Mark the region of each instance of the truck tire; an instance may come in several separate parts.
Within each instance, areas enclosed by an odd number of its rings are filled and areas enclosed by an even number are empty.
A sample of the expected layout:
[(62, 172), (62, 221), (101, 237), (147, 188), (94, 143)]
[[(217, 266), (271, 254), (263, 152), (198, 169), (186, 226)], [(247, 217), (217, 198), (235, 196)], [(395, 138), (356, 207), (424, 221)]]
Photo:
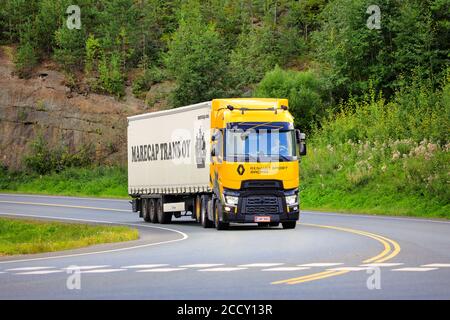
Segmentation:
[(142, 215), (145, 222), (150, 222), (149, 207), (149, 199), (142, 199)]
[(215, 200), (214, 203), (214, 218), (215, 228), (218, 230), (224, 230), (228, 229), (229, 225), (229, 223), (227, 223), (221, 222), (219, 218), (222, 214), (222, 207), (219, 200)]
[(156, 207), (156, 200), (154, 199), (148, 199), (149, 203), (148, 207), (149, 209), (149, 217), (151, 222), (154, 223), (158, 223), (158, 219)]
[(194, 218), (196, 222), (201, 222), (202, 201), (202, 198), (199, 194), (195, 199), (195, 204), (193, 212), (193, 218)]
[(271, 227), (278, 227), (279, 226), (279, 222), (270, 222), (269, 225)]
[(157, 216), (159, 223), (164, 224), (169, 224), (171, 221), (172, 217), (172, 213), (170, 212), (164, 212), (163, 209), (163, 203), (162, 199), (158, 199), (156, 203), (156, 208)]
[(285, 222), (282, 222), (283, 229), (294, 229), (296, 226), (296, 221), (289, 221)]
[(200, 221), (203, 228), (209, 228), (213, 227), (213, 222), (209, 220), (207, 212), (208, 198), (207, 196), (202, 196), (201, 199), (201, 212)]

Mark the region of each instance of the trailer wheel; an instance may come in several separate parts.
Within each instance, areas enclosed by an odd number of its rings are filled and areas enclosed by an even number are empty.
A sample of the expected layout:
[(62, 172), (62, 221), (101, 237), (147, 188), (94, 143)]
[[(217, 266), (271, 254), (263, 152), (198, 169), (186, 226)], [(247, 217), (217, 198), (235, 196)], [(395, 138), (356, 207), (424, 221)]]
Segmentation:
[(156, 208), (155, 199), (149, 199), (149, 206), (148, 204), (149, 209), (149, 213), (150, 221), (153, 223), (158, 223), (158, 217)]
[(201, 199), (201, 212), (200, 221), (203, 228), (209, 228), (213, 227), (213, 225), (212, 221), (209, 220), (207, 211), (208, 201), (208, 197), (206, 196), (202, 196)]
[(163, 212), (163, 203), (162, 199), (158, 199), (156, 203), (156, 208), (157, 216), (159, 223), (164, 224), (169, 224), (171, 221), (172, 217), (172, 213), (170, 212)]
[(219, 200), (215, 200), (217, 201), (214, 201), (214, 218), (215, 228), (218, 230), (224, 230), (228, 229), (229, 225), (229, 223), (225, 223), (220, 221), (219, 217), (221, 216), (222, 212), (222, 207)]
[(147, 199), (142, 199), (142, 208), (143, 218), (145, 222), (150, 222), (149, 207), (149, 200)]
[(294, 229), (296, 226), (296, 221), (289, 221), (285, 222), (282, 222), (283, 229)]

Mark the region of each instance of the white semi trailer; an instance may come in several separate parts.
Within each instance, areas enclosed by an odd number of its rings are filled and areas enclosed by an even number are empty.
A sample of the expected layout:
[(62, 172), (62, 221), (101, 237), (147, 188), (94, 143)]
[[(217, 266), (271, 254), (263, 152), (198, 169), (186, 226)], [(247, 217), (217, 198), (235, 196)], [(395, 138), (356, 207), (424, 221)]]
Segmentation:
[(210, 118), (211, 102), (206, 102), (180, 108), (134, 116), (128, 118), (128, 193), (135, 198), (133, 207), (148, 222), (169, 223), (174, 212), (177, 216), (184, 212), (193, 212), (192, 194), (210, 193), (209, 180), (209, 158)]

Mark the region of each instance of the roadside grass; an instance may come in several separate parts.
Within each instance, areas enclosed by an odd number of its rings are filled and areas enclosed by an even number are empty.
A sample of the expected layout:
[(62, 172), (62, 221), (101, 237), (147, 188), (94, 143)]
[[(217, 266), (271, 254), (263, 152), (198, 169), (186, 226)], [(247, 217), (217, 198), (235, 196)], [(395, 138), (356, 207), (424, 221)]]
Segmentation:
[(310, 148), (308, 156), (301, 161), (301, 184), (300, 182), (302, 209), (308, 209), (342, 211), (361, 213), (424, 217), (433, 218), (450, 218), (450, 191), (448, 187), (448, 181), (450, 158), (450, 144), (443, 146), (424, 140), (418, 143), (411, 140), (393, 140), (383, 143), (355, 143), (351, 141), (330, 145)]
[(129, 241), (138, 239), (138, 230), (120, 226), (101, 226), (53, 222), (32, 221), (28, 220), (4, 218), (0, 218), (0, 256), (23, 254), (29, 254), (49, 252), (80, 248), (97, 244)]
[(43, 175), (27, 172), (12, 172), (5, 170), (0, 170), (0, 192), (56, 195), (77, 196), (87, 196), (113, 198), (128, 198), (127, 185), (127, 172), (126, 168), (120, 167), (95, 166), (86, 168), (67, 168), (60, 172)]
[(340, 106), (340, 111), (321, 122), (321, 127), (312, 134), (309, 140), (309, 154), (301, 161), (301, 191), (303, 208), (364, 213), (440, 218), (450, 219), (450, 145), (449, 141), (450, 87), (449, 77), (442, 90), (433, 91), (425, 85), (419, 83), (396, 93), (395, 98), (390, 102), (386, 102), (381, 96), (377, 96), (372, 92), (361, 101), (352, 99)]

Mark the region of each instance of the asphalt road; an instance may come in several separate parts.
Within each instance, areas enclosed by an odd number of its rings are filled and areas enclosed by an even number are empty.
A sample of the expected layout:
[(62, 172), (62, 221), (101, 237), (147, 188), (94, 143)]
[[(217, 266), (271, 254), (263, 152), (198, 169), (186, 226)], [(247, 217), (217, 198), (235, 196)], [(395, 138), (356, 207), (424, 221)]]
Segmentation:
[(177, 219), (170, 225), (147, 224), (131, 212), (129, 203), (124, 200), (117, 200), (15, 195), (0, 195), (0, 216), (29, 217), (64, 220), (70, 222), (81, 222), (128, 225), (140, 229), (140, 239), (136, 241), (47, 254), (9, 257), (0, 257), (0, 299), (450, 299), (450, 222), (402, 218), (311, 212), (302, 212), (299, 224), (295, 230), (237, 225), (226, 231), (204, 229), (189, 218)]

